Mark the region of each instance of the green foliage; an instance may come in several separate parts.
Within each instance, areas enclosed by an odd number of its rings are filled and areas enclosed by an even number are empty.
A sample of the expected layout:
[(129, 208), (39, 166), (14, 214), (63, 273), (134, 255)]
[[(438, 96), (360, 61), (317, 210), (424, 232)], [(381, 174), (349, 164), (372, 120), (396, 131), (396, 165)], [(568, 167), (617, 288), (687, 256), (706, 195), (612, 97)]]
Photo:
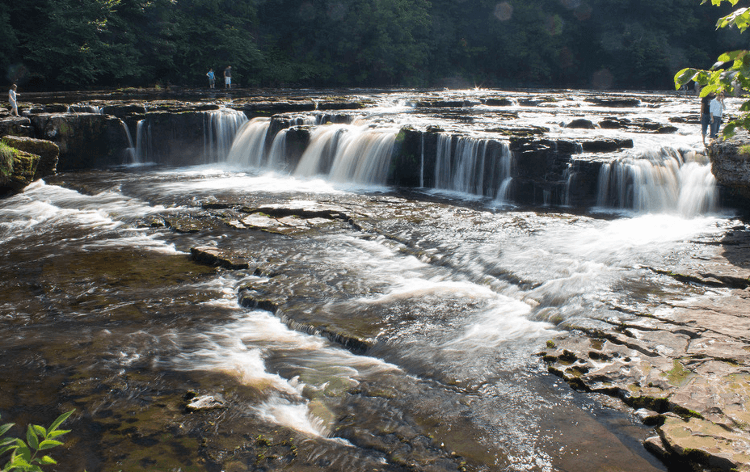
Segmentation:
[[(678, 89), (693, 80), (702, 86), (700, 97), (704, 97), (712, 93), (718, 93), (724, 91), (735, 94), (750, 89), (750, 50), (735, 50), (735, 51), (725, 52), (718, 56), (716, 63), (708, 70), (702, 70), (694, 68), (686, 68), (678, 71), (674, 78), (675, 87)], [(740, 32), (744, 32), (750, 25), (750, 8), (740, 8), (717, 20), (716, 29), (735, 26)], [(727, 123), (722, 132), (723, 136), (730, 137), (736, 133), (737, 128), (750, 129), (750, 100), (746, 100), (740, 107), (741, 116)], [(729, 3), (733, 8), (740, 0), (710, 0), (714, 6), (719, 6), (723, 3)], [(702, 4), (707, 2), (709, 0), (703, 0)]]
[[(26, 89), (46, 89), (169, 85), (206, 86), (205, 73), (212, 67), (220, 78), (225, 67), (232, 64), (233, 82), (242, 86), (463, 86), (550, 86), (648, 89), (672, 87), (668, 72), (684, 64), (706, 67), (705, 61), (728, 47), (720, 47), (712, 24), (700, 20), (706, 10), (695, 0), (646, 1), (620, 0), (428, 0), (334, 0), (320, 1), (274, 0), (37, 0), (0, 3), (0, 65), (7, 79)], [(743, 30), (749, 23), (747, 11), (737, 11), (722, 20)], [(736, 0), (710, 0), (714, 5), (734, 5)]]
[(0, 140), (0, 183), (4, 183), (8, 181), (13, 172), (13, 166), (14, 150), (4, 142)]
[[(26, 433), (26, 441), (19, 438), (7, 437), (0, 440), (0, 456), (10, 452), (10, 461), (3, 467), (2, 471), (21, 471), (42, 472), (42, 465), (53, 465), (58, 463), (48, 455), (39, 453), (63, 444), (57, 439), (70, 431), (58, 429), (61, 425), (75, 410), (60, 415), (47, 429), (39, 425), (28, 425)], [(0, 425), (0, 437), (4, 436), (14, 425), (14, 422)]]

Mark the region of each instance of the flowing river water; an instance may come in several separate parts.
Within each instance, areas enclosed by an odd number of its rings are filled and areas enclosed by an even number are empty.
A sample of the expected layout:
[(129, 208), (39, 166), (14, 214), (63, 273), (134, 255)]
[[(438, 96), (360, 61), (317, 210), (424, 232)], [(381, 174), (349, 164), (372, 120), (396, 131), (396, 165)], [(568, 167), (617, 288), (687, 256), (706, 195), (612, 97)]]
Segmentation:
[[(601, 206), (585, 209), (545, 205), (524, 208), (505, 196), (502, 169), (492, 194), (468, 184), (460, 172), (442, 175), (438, 164), (434, 188), (396, 189), (381, 184), (398, 123), (440, 123), (466, 132), (466, 140), (485, 139), (495, 115), (486, 110), (458, 117), (415, 112), (405, 95), (394, 94), (387, 103), (343, 124), (322, 125), (317, 113), (295, 118), (314, 128), (312, 141), (295, 170), (287, 168), (257, 139), (267, 120), (220, 122), (207, 143), (208, 162), (176, 169), (152, 164), (141, 142), (135, 165), (63, 174), (33, 184), (22, 193), (0, 201), (0, 305), (3, 378), (0, 382), (0, 412), (4, 421), (48, 423), (62, 411), (76, 408), (66, 449), (54, 455), (64, 470), (322, 470), (633, 471), (668, 470), (640, 445), (654, 431), (600, 397), (578, 393), (548, 371), (536, 353), (557, 335), (573, 326), (595, 328), (644, 312), (667, 309), (671, 302), (705, 296), (647, 268), (672, 265), (688, 254), (696, 241), (718, 240), (737, 222), (719, 207), (707, 162), (701, 159), (698, 126), (682, 124), (674, 135), (637, 135), (634, 146), (611, 164), (639, 170), (644, 180), (630, 208), (607, 205), (610, 188), (602, 189)], [(236, 208), (328, 206), (348, 217), (321, 221), (298, 233), (270, 232), (234, 224)], [(208, 246), (241, 255), (252, 263), (248, 269), (214, 268), (191, 260), (190, 249)], [(565, 108), (586, 109), (573, 93), (549, 112), (517, 105), (514, 111), (529, 123), (562, 121)], [(237, 302), (241, 289), (283, 298), (283, 309), (272, 311)], [(221, 409), (187, 411), (191, 396), (212, 395), (224, 402)], [(673, 97), (657, 112), (678, 115), (695, 103)], [(368, 340), (366, 347), (353, 346), (332, 332)], [(568, 137), (592, 132), (559, 128)], [(320, 175), (321, 159), (329, 159), (330, 171)], [(478, 155), (468, 141), (464, 155)]]

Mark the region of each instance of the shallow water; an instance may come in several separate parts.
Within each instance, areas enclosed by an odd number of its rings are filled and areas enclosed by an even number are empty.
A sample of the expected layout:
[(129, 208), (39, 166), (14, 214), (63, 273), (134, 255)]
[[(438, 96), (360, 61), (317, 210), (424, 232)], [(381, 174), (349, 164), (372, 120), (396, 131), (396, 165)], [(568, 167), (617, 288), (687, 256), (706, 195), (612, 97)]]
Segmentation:
[[(628, 310), (645, 312), (665, 301), (691, 296), (668, 280), (648, 272), (643, 266), (668, 264), (689, 249), (692, 239), (720, 237), (729, 220), (711, 215), (692, 219), (646, 214), (616, 218), (548, 212), (488, 209), (478, 205), (360, 191), (280, 177), (195, 168), (162, 170), (150, 168), (62, 175), (52, 184), (39, 183), (0, 204), (2, 266), (3, 368), (9, 375), (2, 390), (2, 417), (42, 422), (54, 405), (76, 406), (81, 414), (71, 426), (82, 434), (69, 463), (108, 471), (116, 462), (101, 446), (112, 441), (127, 459), (150, 450), (119, 429), (101, 429), (102, 418), (134, 416), (133, 428), (148, 428), (160, 390), (179, 396), (190, 390), (233, 398), (232, 423), (245, 438), (260, 430), (281, 430), (301, 440), (296, 458), (308, 467), (346, 470), (398, 469), (412, 462), (440, 470), (595, 470), (616, 465), (623, 470), (662, 470), (637, 443), (651, 432), (626, 416), (604, 408), (594, 399), (577, 394), (547, 373), (535, 353), (569, 324), (592, 326), (628, 317)], [(250, 206), (268, 202), (326, 201), (371, 224), (371, 232), (334, 224), (302, 235), (289, 236), (211, 225), (191, 234), (150, 226), (150, 220), (177, 214), (209, 219), (201, 203), (228, 199)], [(283, 290), (284, 283), (249, 271), (215, 270), (189, 261), (188, 249), (199, 244), (244, 251), (310, 291), (287, 294), (286, 318), (237, 305), (237, 290), (243, 283)], [(366, 352), (351, 351), (322, 335), (295, 330), (296, 323), (307, 318), (374, 341)], [(161, 456), (173, 467), (195, 454), (187, 445), (187, 456), (172, 453)], [(384, 438), (400, 437), (405, 449), (397, 454)], [(200, 380), (210, 373), (223, 376), (221, 382)], [(199, 466), (212, 469), (225, 461), (209, 460)]]
[[(4, 421), (48, 423), (62, 411), (77, 408), (69, 424), (71, 445), (55, 455), (64, 470), (475, 470), (530, 471), (667, 470), (639, 444), (654, 432), (627, 414), (608, 407), (609, 399), (576, 393), (547, 371), (537, 354), (547, 342), (569, 329), (602, 329), (704, 294), (648, 269), (671, 266), (691, 253), (696, 241), (718, 241), (733, 224), (730, 215), (674, 211), (674, 204), (649, 212), (606, 209), (528, 208), (464, 193), (430, 189), (397, 190), (342, 172), (335, 178), (261, 168), (255, 155), (243, 155), (221, 140), (226, 163), (177, 169), (145, 166), (65, 174), (34, 184), (23, 193), (0, 201), (0, 306), (3, 379), (0, 384), (0, 413)], [(242, 209), (274, 204), (297, 208), (314, 202), (333, 206), (347, 216), (289, 235), (230, 225)], [(211, 245), (250, 260), (250, 270), (226, 270), (193, 263), (190, 248)], [(390, 96), (367, 119), (391, 126), (400, 112), (417, 124), (431, 115), (410, 106), (408, 97)], [(530, 122), (547, 123), (567, 107), (599, 114), (573, 99), (552, 104), (549, 116), (519, 104), (514, 110)], [(484, 110), (452, 123), (461, 131), (483, 136), (495, 112)], [(237, 295), (243, 288), (275, 299), (276, 313), (240, 305)], [(227, 403), (224, 409), (193, 412), (185, 410), (191, 396), (218, 395)], [(685, 127), (667, 145), (689, 147), (697, 144)], [(657, 145), (650, 137), (638, 141), (635, 151)]]

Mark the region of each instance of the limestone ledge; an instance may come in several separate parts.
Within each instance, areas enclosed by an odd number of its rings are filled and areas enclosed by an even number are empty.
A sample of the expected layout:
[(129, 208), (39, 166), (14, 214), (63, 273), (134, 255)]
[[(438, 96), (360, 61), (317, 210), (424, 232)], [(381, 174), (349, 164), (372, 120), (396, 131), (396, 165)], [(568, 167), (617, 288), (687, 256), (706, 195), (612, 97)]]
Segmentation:
[(644, 423), (655, 422), (657, 435), (647, 440), (645, 446), (668, 464), (692, 469), (750, 471), (750, 326), (750, 264), (745, 256), (750, 248), (750, 236), (747, 231), (739, 229), (718, 244), (706, 244), (678, 267), (650, 268), (654, 273), (673, 278), (689, 287), (705, 289), (705, 295), (668, 307), (656, 307), (652, 312), (636, 313), (626, 322), (611, 322), (608, 328), (580, 326), (572, 322), (567, 325), (568, 333), (547, 342), (547, 349), (540, 353), (550, 372), (561, 377), (578, 390), (608, 395), (620, 400), (624, 408), (633, 408)]

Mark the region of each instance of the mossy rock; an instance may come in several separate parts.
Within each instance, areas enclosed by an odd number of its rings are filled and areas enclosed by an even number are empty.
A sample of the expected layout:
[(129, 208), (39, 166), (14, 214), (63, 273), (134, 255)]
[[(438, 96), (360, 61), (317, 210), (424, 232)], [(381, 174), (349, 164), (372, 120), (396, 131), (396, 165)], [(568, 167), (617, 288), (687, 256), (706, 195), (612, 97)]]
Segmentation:
[(0, 163), (0, 195), (5, 195), (20, 192), (34, 180), (34, 176), (39, 162), (39, 156), (15, 149), (11, 151), (12, 156), (8, 155), (7, 147), (6, 146), (2, 165)]
[(2, 138), (2, 142), (13, 148), (32, 154), (38, 155), (40, 157), (34, 177), (34, 180), (55, 174), (60, 151), (59, 147), (51, 141), (31, 138), (12, 136), (6, 136)]

